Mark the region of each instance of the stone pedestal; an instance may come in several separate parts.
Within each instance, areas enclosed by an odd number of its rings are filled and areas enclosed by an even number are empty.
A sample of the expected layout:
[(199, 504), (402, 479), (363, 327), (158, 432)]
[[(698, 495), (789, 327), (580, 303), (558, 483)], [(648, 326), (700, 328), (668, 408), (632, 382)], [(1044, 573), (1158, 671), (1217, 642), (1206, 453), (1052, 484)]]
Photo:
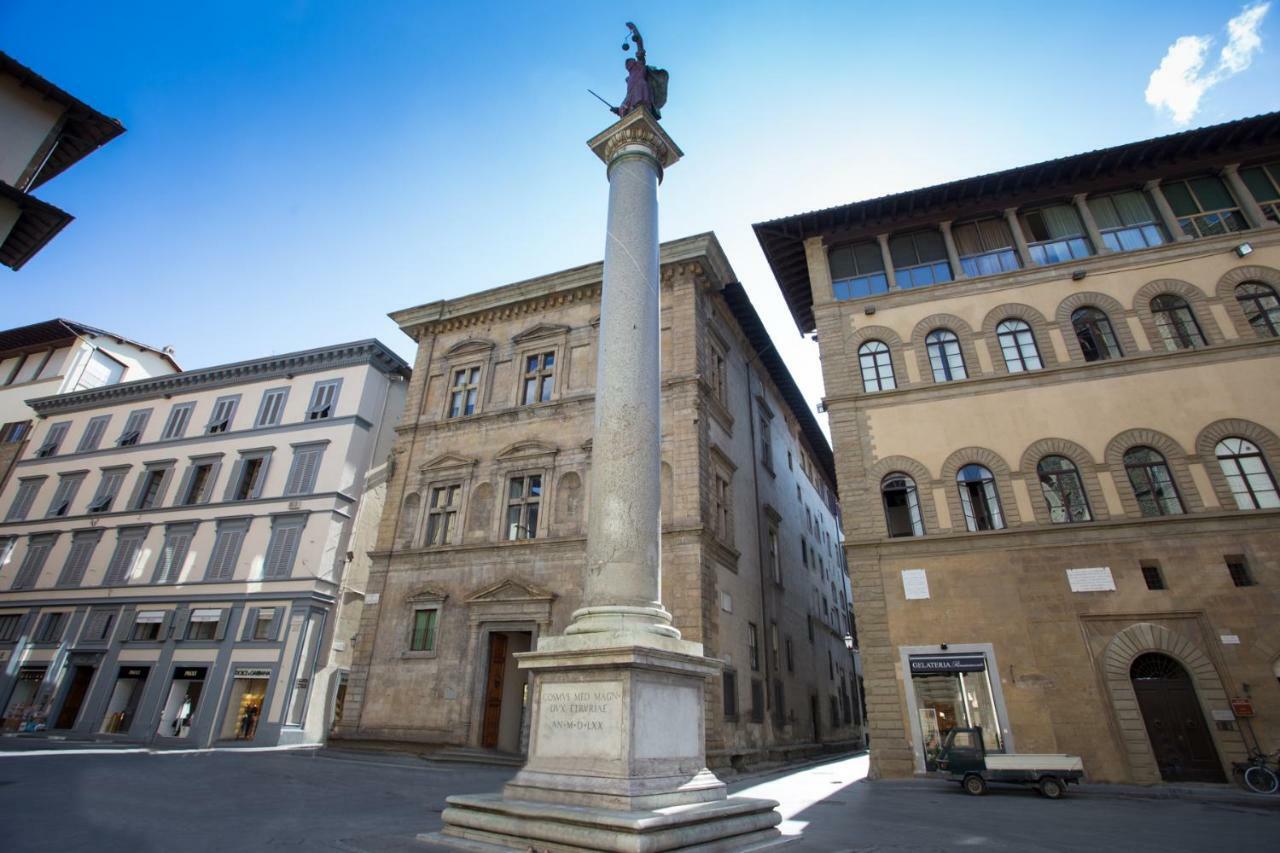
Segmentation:
[(704, 657), (702, 645), (681, 639), (660, 599), (660, 452), (659, 273), (656, 189), (664, 170), (682, 154), (646, 109), (637, 109), (587, 143), (607, 165), (610, 187), (596, 390), (591, 492), (583, 599), (564, 636), (540, 638), (537, 650), (517, 655), (520, 668), (531, 671), (531, 733), (527, 763), (501, 794), (448, 797), (442, 833), (428, 839), (467, 848), (566, 851), (745, 851), (778, 843), (780, 818), (775, 801), (727, 797), (724, 784), (705, 767), (705, 680), (720, 673), (720, 662)]

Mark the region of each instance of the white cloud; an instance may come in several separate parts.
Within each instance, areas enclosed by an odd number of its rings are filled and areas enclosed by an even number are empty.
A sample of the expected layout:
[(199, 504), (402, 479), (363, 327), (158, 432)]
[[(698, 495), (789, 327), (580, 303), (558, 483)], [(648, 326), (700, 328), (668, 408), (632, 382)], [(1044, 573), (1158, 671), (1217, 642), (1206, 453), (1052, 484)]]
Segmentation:
[(1205, 67), (1213, 42), (1212, 36), (1180, 36), (1169, 48), (1157, 69), (1152, 72), (1145, 93), (1146, 102), (1156, 109), (1167, 108), (1177, 124), (1189, 123), (1198, 110), (1202, 97), (1209, 88), (1226, 79), (1247, 69), (1262, 45), (1260, 30), (1261, 24), (1270, 6), (1270, 1), (1249, 6), (1227, 23), (1227, 42), (1219, 53), (1217, 64), (1206, 73)]

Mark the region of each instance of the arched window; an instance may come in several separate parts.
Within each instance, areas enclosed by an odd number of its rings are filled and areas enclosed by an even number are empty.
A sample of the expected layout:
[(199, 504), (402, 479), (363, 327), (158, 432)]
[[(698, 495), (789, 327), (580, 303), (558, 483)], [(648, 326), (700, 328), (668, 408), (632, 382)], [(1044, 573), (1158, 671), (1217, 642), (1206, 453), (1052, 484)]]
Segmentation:
[(890, 353), (888, 346), (879, 340), (865, 342), (859, 349), (859, 360), (865, 391), (869, 392), (894, 389), (896, 387)]
[(924, 534), (924, 529), (916, 484), (912, 478), (897, 471), (886, 476), (882, 482), (881, 489), (889, 536), (894, 537), (920, 536)]
[(1127, 474), (1143, 516), (1158, 516), (1180, 514), (1184, 511), (1176, 486), (1164, 457), (1151, 447), (1139, 446), (1126, 451), (1124, 461)]
[(1160, 338), (1168, 351), (1206, 346), (1206, 341), (1187, 301), (1182, 297), (1175, 294), (1163, 294), (1152, 299), (1150, 306)]
[(1105, 313), (1096, 307), (1087, 306), (1078, 309), (1072, 313), (1071, 319), (1075, 333), (1086, 361), (1090, 362), (1120, 357), (1122, 352), (1109, 319)]
[(1055, 523), (1087, 522), (1091, 520), (1091, 514), (1081, 479), (1076, 466), (1068, 459), (1062, 456), (1046, 456), (1037, 464), (1037, 473), (1049, 511), (1050, 521)]
[(969, 464), (960, 469), (957, 475), (957, 481), (967, 529), (971, 532), (1000, 529), (1005, 527), (993, 476), (990, 470), (978, 464)]
[(1236, 286), (1234, 294), (1247, 320), (1259, 335), (1265, 337), (1280, 337), (1280, 301), (1274, 289), (1267, 285), (1257, 282), (1245, 282)]
[(1010, 318), (1003, 321), (997, 326), (997, 334), (1007, 369), (1011, 373), (1040, 369), (1042, 364), (1033, 333), (1029, 325), (1023, 320)]
[(926, 347), (935, 383), (968, 378), (958, 338), (954, 332), (942, 327), (929, 333), (926, 338)]
[(1238, 507), (1245, 510), (1280, 507), (1280, 501), (1275, 480), (1259, 448), (1251, 442), (1239, 437), (1229, 437), (1216, 444), (1215, 453)]

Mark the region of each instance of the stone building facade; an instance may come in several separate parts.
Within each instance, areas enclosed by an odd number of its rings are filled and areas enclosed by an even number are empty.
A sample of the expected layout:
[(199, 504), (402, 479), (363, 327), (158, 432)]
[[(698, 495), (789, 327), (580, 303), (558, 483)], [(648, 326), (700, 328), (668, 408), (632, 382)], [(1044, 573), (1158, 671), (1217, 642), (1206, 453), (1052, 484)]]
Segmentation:
[[(598, 263), (391, 315), (418, 344), (417, 362), (395, 448), (393, 473), (372, 569), (347, 706), (337, 737), (426, 742), (520, 753), (527, 741), (526, 679), (513, 656), (536, 646), (539, 637), (562, 632), (580, 598), (592, 453), (593, 396), (602, 268)], [(860, 730), (852, 662), (843, 638), (852, 628), (842, 584), (830, 450), (712, 234), (668, 242), (661, 251), (663, 602), (685, 638), (705, 644), (707, 655), (725, 661), (725, 675), (707, 690), (706, 725), (710, 761), (721, 764), (852, 741)]]
[(1008, 751), (1079, 753), (1091, 779), (1118, 782), (1223, 781), (1255, 735), (1268, 752), (1280, 745), (1280, 511), (1275, 474), (1280, 461), (1280, 114), (1273, 114), (755, 225), (799, 328), (819, 335), (866, 682), (874, 773), (897, 777), (925, 770), (938, 737), (955, 725), (983, 725), (988, 746)]
[(78, 390), (29, 400), (38, 420), (0, 500), (0, 729), (7, 733), (184, 746), (258, 746), (322, 741), (340, 708), (368, 570), (368, 554), (385, 490), (385, 463), (406, 390), (409, 366), (377, 341), (362, 341)]

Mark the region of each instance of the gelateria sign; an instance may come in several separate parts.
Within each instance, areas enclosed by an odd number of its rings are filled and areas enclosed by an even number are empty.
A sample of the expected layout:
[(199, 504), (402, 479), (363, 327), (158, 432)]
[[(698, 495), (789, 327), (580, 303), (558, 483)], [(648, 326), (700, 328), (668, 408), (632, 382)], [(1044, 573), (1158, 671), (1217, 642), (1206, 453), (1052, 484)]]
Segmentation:
[(909, 660), (911, 674), (916, 675), (925, 675), (937, 673), (972, 672), (984, 671), (986, 667), (985, 655), (981, 653), (960, 653), (917, 656), (911, 656)]

